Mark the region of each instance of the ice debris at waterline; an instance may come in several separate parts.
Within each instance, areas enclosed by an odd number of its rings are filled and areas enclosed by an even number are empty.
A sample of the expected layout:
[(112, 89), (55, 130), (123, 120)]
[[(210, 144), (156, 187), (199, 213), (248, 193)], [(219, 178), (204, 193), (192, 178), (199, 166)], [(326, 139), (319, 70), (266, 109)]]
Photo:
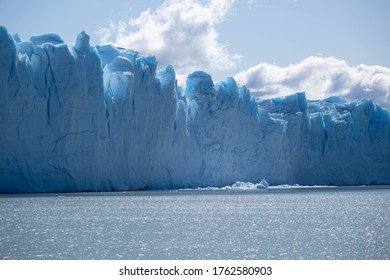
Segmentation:
[(349, 103), (337, 97), (319, 101), (307, 101), (304, 92), (281, 98), (256, 101), (245, 87), (239, 87), (233, 79), (214, 84), (210, 75), (200, 71), (189, 74), (185, 90), (177, 87), (174, 69), (170, 66), (157, 71), (157, 59), (133, 51), (109, 46), (90, 46), (88, 34), (81, 32), (74, 45), (66, 45), (58, 35), (52, 34), (33, 37), (28, 42), (12, 36), (1, 26), (0, 34), (0, 192), (15, 192), (97, 191), (172, 188), (185, 188), (232, 185), (236, 181), (258, 182), (265, 178), (270, 185), (289, 184), (314, 185), (329, 185), (390, 184), (390, 122), (389, 111), (366, 99)]
[[(207, 190), (213, 190), (211, 191), (220, 190), (228, 190), (239, 191), (264, 190), (268, 190), (269, 186), (268, 182), (267, 181), (263, 179), (260, 183), (244, 182), (238, 181), (231, 185), (229, 185), (221, 187), (204, 187), (198, 188), (182, 189), (180, 189), (185, 191), (190, 190), (202, 190), (200, 191)], [(276, 186), (275, 188), (282, 188), (287, 186)], [(289, 186), (288, 187), (295, 187), (293, 186)]]

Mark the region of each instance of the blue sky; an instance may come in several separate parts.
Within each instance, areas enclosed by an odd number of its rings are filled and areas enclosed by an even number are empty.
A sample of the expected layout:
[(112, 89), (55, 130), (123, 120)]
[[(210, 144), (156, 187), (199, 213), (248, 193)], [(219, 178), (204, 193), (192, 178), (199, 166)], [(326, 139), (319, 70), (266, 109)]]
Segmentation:
[[(91, 44), (110, 43), (156, 55), (161, 67), (173, 63), (179, 78), (183, 80), (188, 73), (199, 68), (208, 71), (217, 81), (229, 76), (234, 76), (243, 83), (250, 84), (253, 92), (260, 94), (268, 90), (268, 95), (283, 94), (282, 90), (323, 90), (321, 97), (333, 94), (349, 95), (347, 88), (359, 84), (359, 92), (354, 94), (358, 96), (378, 90), (387, 103), (390, 99), (388, 93), (390, 85), (386, 82), (390, 60), (389, 48), (390, 44), (390, 33), (388, 29), (390, 25), (390, 1), (382, 0), (356, 0), (352, 1), (334, 0), (168, 0), (151, 1), (119, 0), (104, 1), (80, 0), (57, 1), (43, 0), (29, 1), (23, 0), (0, 0), (0, 24), (6, 26), (10, 33), (17, 33), (25, 40), (30, 36), (53, 32), (58, 33), (67, 42), (73, 42), (79, 32), (85, 30), (91, 37)], [(332, 62), (339, 66), (336, 74), (330, 73), (319, 87), (309, 88), (308, 77), (301, 74), (303, 65), (308, 68), (318, 64), (328, 72), (333, 72)], [(379, 65), (382, 75), (380, 85), (376, 84), (378, 68), (367, 68), (373, 77), (363, 84), (355, 79), (359, 76), (368, 76), (360, 69), (355, 68), (361, 64), (372, 66)], [(339, 92), (330, 92), (325, 82), (332, 83), (332, 88), (336, 88), (332, 79), (340, 79), (339, 71), (346, 71), (348, 75)], [(278, 71), (281, 80), (274, 80), (272, 86), (267, 85), (265, 72), (278, 74), (271, 71)], [(293, 79), (298, 75), (306, 79), (299, 82), (296, 87), (281, 83), (287, 79)], [(177, 14), (183, 15), (179, 20)]]

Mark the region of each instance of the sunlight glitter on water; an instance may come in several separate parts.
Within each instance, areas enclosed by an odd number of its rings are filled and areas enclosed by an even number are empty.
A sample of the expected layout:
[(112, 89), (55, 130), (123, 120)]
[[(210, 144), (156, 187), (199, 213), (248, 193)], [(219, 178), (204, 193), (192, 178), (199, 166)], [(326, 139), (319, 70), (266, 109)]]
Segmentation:
[(16, 195), (0, 196), (0, 259), (390, 259), (390, 189), (365, 189), (361, 187), (347, 190), (314, 189), (253, 191), (176, 191), (142, 192), (45, 195)]

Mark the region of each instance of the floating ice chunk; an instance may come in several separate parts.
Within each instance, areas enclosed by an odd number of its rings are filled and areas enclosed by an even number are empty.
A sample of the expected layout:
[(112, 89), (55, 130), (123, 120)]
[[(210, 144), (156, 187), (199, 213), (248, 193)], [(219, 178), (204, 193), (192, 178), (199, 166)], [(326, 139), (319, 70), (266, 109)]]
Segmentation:
[(246, 190), (263, 189), (267, 189), (268, 187), (268, 183), (264, 178), (260, 183), (244, 182), (239, 181), (235, 183), (229, 188), (229, 186), (228, 186), (224, 188), (233, 189)]
[(258, 189), (260, 187), (264, 188), (268, 188), (269, 186), (268, 182), (264, 179), (258, 184)]

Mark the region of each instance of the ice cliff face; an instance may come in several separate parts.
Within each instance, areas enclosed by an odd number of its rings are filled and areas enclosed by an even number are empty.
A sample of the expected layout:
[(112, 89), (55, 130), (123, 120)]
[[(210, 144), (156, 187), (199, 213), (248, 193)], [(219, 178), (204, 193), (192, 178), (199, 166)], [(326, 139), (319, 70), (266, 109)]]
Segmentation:
[(74, 45), (66, 45), (58, 35), (52, 34), (34, 37), (24, 42), (11, 36), (4, 27), (0, 27), (0, 192), (86, 191), (123, 190), (150, 188), (221, 186), (240, 181), (258, 182), (265, 178), (270, 184), (390, 184), (390, 112), (366, 99), (349, 103), (337, 97), (321, 101), (307, 101), (304, 92), (277, 99), (256, 101), (245, 87), (238, 87), (232, 77), (216, 85), (208, 74), (199, 71), (189, 74), (185, 91), (177, 87), (174, 69), (170, 67), (157, 71), (157, 62), (154, 57), (143, 55), (133, 51), (106, 46), (90, 46), (88, 34), (80, 33)]

